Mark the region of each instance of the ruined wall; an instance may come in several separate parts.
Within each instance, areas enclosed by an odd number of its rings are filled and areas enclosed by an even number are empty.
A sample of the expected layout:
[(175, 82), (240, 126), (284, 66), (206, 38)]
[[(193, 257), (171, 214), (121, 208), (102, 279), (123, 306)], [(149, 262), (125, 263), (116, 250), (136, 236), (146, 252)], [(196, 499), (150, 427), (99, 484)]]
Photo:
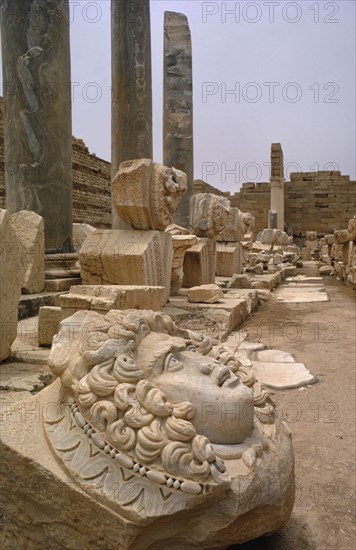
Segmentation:
[[(330, 172), (300, 172), (290, 174), (291, 181), (285, 183), (285, 222), (288, 228), (291, 227), (295, 235), (309, 231), (316, 231), (321, 234), (331, 233), (335, 230), (344, 228), (347, 224), (349, 219), (356, 214), (356, 182), (336, 171)], [(259, 232), (268, 226), (268, 211), (270, 207), (270, 191), (268, 183), (245, 183), (239, 192), (229, 196), (232, 206), (237, 206), (243, 211), (250, 211), (256, 217), (255, 232)]]
[[(83, 141), (73, 137), (72, 155), (73, 177), (73, 221), (76, 222), (88, 223), (96, 227), (100, 227), (107, 228), (111, 227), (110, 172), (111, 167), (110, 163), (99, 158), (94, 154), (90, 154), (88, 149)], [(5, 191), (3, 117), (4, 103), (2, 98), (0, 98), (0, 208), (5, 208)]]
[(330, 172), (316, 172), (294, 173), (290, 174), (291, 181), (285, 183), (285, 219), (288, 226), (292, 226), (295, 234), (313, 230), (323, 234), (331, 233), (335, 230), (342, 229), (347, 226), (348, 220), (356, 214), (356, 182), (336, 171)]
[(270, 208), (270, 196), (269, 183), (263, 182), (258, 183), (244, 183), (239, 191), (229, 197), (232, 206), (237, 207), (244, 212), (251, 212), (255, 219), (254, 233), (256, 234), (264, 229), (268, 227), (268, 212)]

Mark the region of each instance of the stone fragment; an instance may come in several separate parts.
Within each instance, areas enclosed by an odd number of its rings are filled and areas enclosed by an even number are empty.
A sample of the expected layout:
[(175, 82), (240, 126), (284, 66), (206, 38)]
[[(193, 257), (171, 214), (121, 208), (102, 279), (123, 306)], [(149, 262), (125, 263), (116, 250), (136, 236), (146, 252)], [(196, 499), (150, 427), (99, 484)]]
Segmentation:
[(276, 211), (274, 210), (269, 210), (268, 215), (268, 228), (273, 229), (278, 229), (278, 215)]
[(123, 285), (164, 286), (166, 290), (166, 296), (168, 300), (171, 276), (173, 256), (172, 237), (168, 232), (150, 231), (119, 230), (98, 230), (87, 238), (78, 254), (80, 259), (82, 280), (84, 285)]
[(235, 274), (228, 283), (227, 287), (230, 288), (244, 288), (249, 289), (247, 288), (252, 288), (252, 282), (249, 276), (241, 274)]
[(121, 219), (127, 224), (138, 230), (150, 230), (155, 229), (164, 231), (168, 225), (172, 223), (172, 216), (179, 204), (181, 199), (187, 188), (187, 176), (179, 170), (155, 163), (148, 159), (140, 159), (122, 162), (112, 184), (113, 203)]
[(119, 310), (136, 309), (146, 309), (160, 311), (166, 302), (166, 291), (165, 287), (142, 286), (134, 285), (127, 286), (119, 285), (81, 285), (71, 288), (69, 294), (64, 294), (59, 297), (59, 301), (61, 308), (61, 319), (68, 317), (77, 311), (82, 310), (92, 310), (103, 314), (111, 309)]
[(292, 362), (253, 362), (253, 372), (260, 383), (275, 389), (288, 389), (297, 388), (315, 383), (319, 380), (305, 368), (304, 364)]
[(255, 220), (251, 213), (243, 213), (240, 209), (236, 207), (231, 207), (227, 219), (226, 226), (221, 233), (217, 234), (217, 240), (227, 242), (239, 242), (243, 240), (246, 233), (252, 230)]
[(93, 233), (96, 229), (96, 228), (89, 224), (83, 223), (74, 223), (73, 226), (73, 244), (74, 250), (78, 251), (80, 249), (84, 242), (87, 237)]
[(216, 276), (229, 277), (236, 273), (241, 273), (243, 269), (243, 256), (242, 245), (238, 242), (217, 242), (216, 249)]
[(23, 262), (25, 269), (24, 279), (22, 285), (22, 293), (27, 294), (33, 294), (42, 292), (45, 285), (45, 246), (44, 223), (43, 218), (34, 212), (24, 210), (15, 213), (10, 216), (10, 222), (22, 244), (23, 258)]
[(182, 288), (183, 284), (184, 271), (183, 271), (185, 252), (190, 248), (196, 243), (198, 239), (195, 235), (177, 234), (172, 234), (173, 258), (170, 293), (174, 295)]
[(198, 303), (196, 302), (209, 303), (216, 303), (224, 297), (223, 292), (218, 285), (214, 284), (207, 285), (203, 285), (195, 287), (190, 288), (187, 293), (189, 302)]
[(294, 356), (290, 353), (278, 350), (270, 349), (265, 349), (267, 350), (260, 351), (256, 353), (256, 361), (267, 362), (280, 363), (295, 362)]
[(333, 275), (335, 274), (335, 270), (334, 270), (333, 266), (329, 265), (324, 265), (326, 266), (321, 266), (319, 269), (319, 273), (322, 275)]
[(348, 225), (348, 231), (350, 238), (350, 240), (355, 241), (356, 241), (356, 216), (355, 216), (349, 220)]
[(59, 326), (61, 319), (61, 308), (53, 306), (44, 306), (39, 309), (38, 328), (38, 346), (48, 346), (52, 345), (52, 341), (54, 336), (59, 332)]
[(192, 70), (192, 51), (191, 36), (188, 19), (184, 14), (169, 11), (164, 13), (164, 62), (163, 93), (164, 97), (163, 106), (163, 160), (164, 164), (182, 171), (187, 175), (187, 192), (182, 199), (181, 203), (174, 215), (175, 221), (188, 228), (189, 220), (189, 204), (193, 191), (194, 166), (193, 143), (193, 93)]
[(212, 238), (218, 235), (226, 226), (229, 214), (230, 206), (230, 202), (227, 198), (209, 193), (198, 193), (200, 194), (193, 195), (190, 202), (190, 226), (193, 233), (199, 237), (207, 237)]
[(25, 271), (23, 261), (22, 244), (16, 233), (14, 228), (10, 222), (10, 216), (6, 210), (0, 210), (0, 362), (8, 358), (11, 352), (11, 346), (17, 335), (18, 305), (21, 295), (21, 288)]
[(192, 287), (215, 283), (216, 263), (216, 243), (214, 238), (199, 238), (197, 243), (190, 247), (186, 252), (184, 258), (184, 264), (183, 269), (184, 273), (183, 280), (183, 287)]
[(256, 238), (263, 244), (272, 245), (272, 244), (276, 245), (287, 246), (288, 244), (288, 235), (284, 232), (279, 230), (273, 229), (264, 229)]

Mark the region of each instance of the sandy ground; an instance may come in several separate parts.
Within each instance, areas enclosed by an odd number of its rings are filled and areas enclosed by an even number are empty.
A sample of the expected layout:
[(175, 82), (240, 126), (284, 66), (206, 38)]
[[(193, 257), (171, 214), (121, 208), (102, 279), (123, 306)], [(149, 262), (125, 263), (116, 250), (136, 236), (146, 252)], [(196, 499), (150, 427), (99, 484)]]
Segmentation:
[[(279, 304), (273, 299), (268, 304), (262, 305), (244, 326), (252, 337), (274, 348), (290, 352), (320, 379), (318, 383), (305, 389), (282, 391), (273, 390), (273, 398), (277, 405), (278, 414), (287, 422), (292, 432), (295, 456), (297, 496), (293, 513), (289, 523), (274, 535), (232, 547), (247, 550), (352, 550), (356, 548), (355, 519), (355, 392), (356, 323), (355, 318), (356, 309), (355, 292), (336, 281), (334, 277), (323, 277), (331, 302), (307, 304)], [(310, 266), (298, 272), (308, 275), (318, 275), (316, 268)]]

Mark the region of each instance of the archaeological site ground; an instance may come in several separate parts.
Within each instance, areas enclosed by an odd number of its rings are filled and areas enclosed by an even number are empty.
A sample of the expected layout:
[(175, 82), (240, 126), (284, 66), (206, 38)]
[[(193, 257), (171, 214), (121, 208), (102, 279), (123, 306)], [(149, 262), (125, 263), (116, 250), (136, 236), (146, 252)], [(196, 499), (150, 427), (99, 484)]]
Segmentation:
[(0, 108), (0, 545), (4, 550), (224, 550), (350, 550), (355, 547), (356, 182), (339, 170), (296, 171), (286, 175), (283, 149), (288, 143), (266, 143), (266, 159), (270, 164), (269, 182), (247, 181), (233, 194), (195, 177), (193, 137), (193, 39), (187, 15), (173, 11), (164, 12), (163, 68), (162, 163), (154, 159), (153, 136), (151, 21), (149, 0), (112, 0), (111, 5), (111, 163), (91, 153), (83, 140), (72, 136), (71, 73), (69, 0), (0, 0), (3, 90)]

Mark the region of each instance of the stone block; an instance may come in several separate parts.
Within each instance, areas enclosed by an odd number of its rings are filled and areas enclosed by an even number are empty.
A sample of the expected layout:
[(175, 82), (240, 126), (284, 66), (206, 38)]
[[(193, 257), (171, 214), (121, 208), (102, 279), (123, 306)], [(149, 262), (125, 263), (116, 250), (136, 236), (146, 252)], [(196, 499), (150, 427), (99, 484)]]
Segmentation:
[(17, 335), (18, 305), (21, 295), (21, 288), (23, 281), (25, 270), (23, 263), (22, 244), (10, 220), (10, 216), (6, 210), (0, 210), (0, 362), (8, 358), (11, 352), (11, 346)]
[(218, 196), (211, 193), (199, 193), (191, 197), (190, 204), (190, 225), (192, 232), (199, 237), (204, 237), (213, 238), (226, 228), (230, 209), (230, 201), (226, 198), (222, 196)]
[(89, 224), (85, 223), (74, 223), (73, 226), (73, 246), (76, 251), (80, 249), (84, 242), (87, 237), (93, 233), (96, 229), (95, 227)]
[(351, 240), (350, 237), (348, 230), (338, 230), (334, 232), (334, 234), (336, 241), (337, 244), (342, 244), (346, 243)]
[(128, 286), (118, 285), (79, 285), (71, 288), (69, 294), (64, 294), (59, 297), (59, 301), (61, 308), (61, 318), (63, 319), (71, 315), (80, 310), (92, 310), (103, 314), (111, 309), (119, 310), (136, 309), (144, 309), (160, 311), (166, 302), (166, 291), (165, 287), (141, 286), (132, 285)]
[(38, 293), (44, 290), (45, 282), (45, 246), (44, 221), (42, 217), (31, 211), (23, 210), (10, 215), (10, 222), (22, 244), (23, 258), (23, 263), (25, 268), (24, 279), (22, 285), (22, 292), (26, 294), (33, 294)]
[(228, 283), (226, 287), (234, 289), (237, 288), (246, 289), (253, 288), (252, 282), (249, 276), (241, 274), (235, 274)]
[(186, 234), (178, 234), (170, 232), (172, 235), (173, 255), (173, 259), (171, 279), (171, 286), (170, 291), (171, 295), (175, 295), (182, 287), (184, 274), (183, 268), (184, 264), (184, 259), (186, 251), (196, 243), (198, 238), (194, 235)]
[(61, 315), (61, 308), (59, 307), (44, 306), (39, 309), (38, 328), (38, 342), (39, 346), (51, 346), (53, 338), (59, 331), (59, 325), (62, 318)]
[(166, 298), (168, 299), (170, 286), (173, 256), (172, 238), (170, 234), (162, 231), (108, 230), (98, 230), (87, 238), (79, 253), (82, 280), (84, 285), (116, 285), (164, 286), (166, 290)]
[(205, 238), (199, 238), (197, 243), (188, 249), (185, 253), (183, 271), (184, 271), (183, 282), (183, 287), (192, 287), (215, 283), (216, 263), (216, 244), (215, 239)]
[(349, 220), (348, 225), (348, 231), (350, 238), (351, 239), (349, 240), (356, 241), (356, 216), (353, 217), (353, 218)]
[(194, 303), (200, 303), (198, 302), (213, 304), (211, 303), (216, 303), (224, 297), (223, 292), (218, 285), (214, 284), (210, 284), (208, 285), (202, 285), (197, 287), (193, 287), (188, 290), (187, 294), (189, 302)]
[(243, 239), (246, 233), (251, 231), (253, 227), (255, 222), (255, 218), (250, 213), (246, 213), (242, 212), (239, 208), (234, 207), (230, 209), (229, 214), (227, 219), (226, 226), (221, 233), (217, 234), (217, 240), (225, 242), (241, 242)]
[(172, 216), (178, 207), (181, 199), (187, 188), (187, 177), (184, 172), (155, 163), (148, 159), (122, 161), (112, 184), (113, 203), (121, 219), (127, 224), (138, 230), (155, 230), (164, 231), (168, 225), (172, 223)]
[(242, 245), (238, 242), (217, 242), (216, 249), (216, 276), (225, 276), (229, 277), (236, 273), (241, 273), (243, 269), (243, 256)]

